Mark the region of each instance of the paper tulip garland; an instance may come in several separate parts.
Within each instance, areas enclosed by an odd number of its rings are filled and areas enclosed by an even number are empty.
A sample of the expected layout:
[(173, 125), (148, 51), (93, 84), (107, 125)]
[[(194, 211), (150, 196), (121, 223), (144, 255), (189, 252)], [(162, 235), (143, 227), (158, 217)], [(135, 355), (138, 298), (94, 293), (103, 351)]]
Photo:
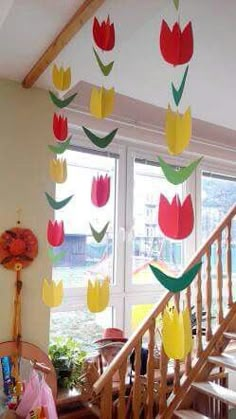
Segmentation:
[(171, 107), (169, 105), (166, 115), (166, 124), (165, 128), (166, 136), (167, 143), (170, 154), (177, 155), (182, 153), (188, 145), (192, 134), (192, 127), (191, 110), (189, 107), (186, 112), (182, 115), (177, 112), (172, 111)]
[(177, 185), (181, 184), (187, 180), (192, 174), (201, 161), (203, 159), (201, 158), (193, 162), (187, 166), (182, 168), (179, 168), (176, 170), (170, 165), (165, 162), (161, 157), (157, 157), (161, 168), (166, 179), (171, 183), (175, 185)]
[(182, 205), (178, 195), (175, 196), (170, 204), (167, 198), (163, 195), (161, 193), (160, 198), (158, 214), (158, 222), (161, 229), (165, 236), (173, 239), (178, 240), (184, 239), (190, 235), (193, 229), (194, 223), (194, 215), (191, 196), (189, 195), (187, 196)]
[(102, 119), (107, 117), (113, 112), (114, 104), (114, 100), (115, 92), (113, 88), (112, 88), (108, 90), (103, 87), (99, 89), (95, 88), (92, 89), (90, 101), (90, 113), (95, 117), (99, 119)]
[(105, 310), (108, 305), (109, 301), (109, 278), (104, 278), (106, 279), (102, 279), (88, 280), (87, 297), (87, 305), (89, 309), (92, 313), (96, 313)]
[(52, 308), (60, 306), (62, 302), (63, 298), (63, 283), (64, 282), (60, 281), (57, 283), (53, 281), (49, 281), (46, 279), (43, 280), (42, 291), (42, 299), (44, 303), (47, 307)]
[(65, 91), (70, 88), (71, 84), (71, 70), (69, 66), (65, 71), (63, 67), (58, 68), (56, 64), (53, 67), (52, 74), (52, 78), (54, 86), (57, 90), (61, 91)]
[(64, 225), (63, 221), (57, 222), (59, 221), (49, 221), (47, 231), (47, 235), (48, 243), (52, 246), (54, 247), (61, 246), (64, 241)]
[(96, 179), (94, 176), (92, 183), (91, 196), (92, 203), (97, 207), (102, 207), (106, 205), (109, 199), (110, 195), (110, 178), (107, 174), (104, 178), (101, 174), (101, 176), (98, 175)]
[(171, 309), (167, 308), (164, 311), (162, 322), (163, 320), (162, 333), (162, 341), (165, 352), (168, 358), (178, 360), (184, 360), (191, 351), (193, 346), (192, 331), (191, 327), (190, 314), (187, 308), (182, 311), (178, 313), (176, 308)]
[(95, 42), (98, 47), (104, 51), (110, 51), (114, 48), (115, 44), (115, 32), (114, 23), (110, 24), (110, 18), (108, 15), (107, 21), (103, 20), (101, 24), (99, 23), (97, 18), (96, 17), (94, 18), (93, 27), (93, 37)]
[(176, 293), (181, 291), (188, 287), (194, 279), (197, 274), (200, 270), (202, 265), (202, 262), (200, 262), (187, 271), (179, 277), (174, 277), (167, 275), (159, 269), (153, 265), (149, 265), (153, 273), (156, 278), (165, 288), (171, 292)]
[[(114, 109), (115, 93), (114, 88), (107, 89), (103, 86), (100, 88), (92, 88), (90, 99), (90, 111), (91, 115), (98, 119), (103, 119), (108, 117), (112, 114)], [(100, 23), (96, 17), (94, 18), (93, 27), (93, 37), (96, 47), (107, 53), (113, 50), (115, 45), (115, 28), (114, 23), (111, 23), (108, 15), (108, 18)], [(94, 132), (85, 127), (83, 127), (84, 132), (88, 139), (95, 145), (100, 148), (106, 148), (112, 141), (114, 139), (118, 129), (115, 129), (106, 135), (102, 137), (97, 136)], [(104, 77), (108, 77), (113, 69), (114, 61), (110, 61), (106, 63), (101, 59), (96, 48), (92, 48), (98, 65)]]
[(176, 22), (171, 30), (165, 20), (163, 20), (162, 23), (160, 35), (160, 47), (162, 55), (166, 62), (175, 66), (180, 65), (187, 63), (191, 60), (193, 53), (193, 36), (192, 25), (190, 21), (187, 25), (182, 32), (179, 25), (180, 24)]
[(57, 141), (64, 141), (67, 139), (68, 135), (68, 122), (66, 117), (63, 117), (63, 115), (59, 115), (55, 113), (54, 112), (53, 123), (53, 131)]
[(67, 163), (65, 159), (51, 159), (50, 162), (50, 176), (53, 182), (57, 183), (61, 183), (60, 184), (65, 182), (67, 178)]

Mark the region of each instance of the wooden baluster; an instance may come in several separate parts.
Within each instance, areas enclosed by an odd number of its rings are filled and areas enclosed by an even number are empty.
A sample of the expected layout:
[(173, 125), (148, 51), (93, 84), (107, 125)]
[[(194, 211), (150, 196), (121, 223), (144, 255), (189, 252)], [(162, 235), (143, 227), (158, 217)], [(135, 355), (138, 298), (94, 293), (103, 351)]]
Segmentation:
[[(189, 316), (191, 316), (191, 287), (189, 286), (186, 291), (186, 307), (187, 307), (189, 312)], [(185, 374), (188, 375), (191, 369), (192, 361), (192, 353), (190, 352), (187, 356), (185, 362)]]
[(142, 341), (140, 340), (137, 344), (135, 348), (135, 374), (133, 388), (132, 406), (133, 412), (133, 419), (139, 419), (140, 415), (141, 395), (141, 380), (140, 376), (141, 360), (141, 349)]
[(230, 219), (228, 226), (227, 224), (227, 235), (226, 242), (227, 240), (226, 251), (226, 270), (228, 281), (228, 306), (231, 307), (233, 303), (232, 286), (232, 255), (231, 242), (232, 238), (231, 235), (231, 231), (232, 223)]
[(217, 241), (217, 306), (218, 304), (217, 319), (219, 325), (222, 322), (223, 318), (223, 304), (222, 299), (223, 285), (222, 278), (223, 274), (222, 267), (222, 233), (220, 233), (218, 238)]
[(148, 350), (147, 371), (147, 419), (152, 419), (153, 417), (154, 392), (154, 358), (155, 336), (155, 319), (153, 319), (149, 327), (149, 337)]
[(196, 293), (196, 355), (198, 358), (201, 354), (203, 348), (202, 347), (202, 287), (201, 289), (202, 283), (202, 279), (201, 272), (200, 270), (197, 276), (196, 287), (197, 288)]
[(165, 410), (167, 406), (167, 376), (168, 362), (168, 358), (166, 354), (165, 353), (163, 345), (161, 346), (160, 357), (160, 376), (159, 395), (159, 414), (161, 415)]
[(212, 296), (212, 292), (211, 273), (211, 248), (210, 246), (207, 250), (206, 257), (206, 340), (208, 341), (210, 340), (212, 336), (211, 317)]
[(110, 380), (104, 387), (101, 394), (101, 418), (106, 419), (112, 419), (112, 380)]
[[(174, 386), (173, 390), (175, 394), (178, 390), (180, 385), (180, 362), (179, 360), (175, 360), (174, 363)], [(176, 293), (174, 297), (175, 301), (175, 305), (178, 312), (179, 313), (180, 304), (179, 303), (180, 297), (180, 293)]]
[(119, 370), (120, 384), (119, 391), (118, 410), (118, 419), (124, 419), (126, 415), (126, 405), (125, 401), (126, 385), (125, 381), (127, 369), (127, 359), (122, 365)]

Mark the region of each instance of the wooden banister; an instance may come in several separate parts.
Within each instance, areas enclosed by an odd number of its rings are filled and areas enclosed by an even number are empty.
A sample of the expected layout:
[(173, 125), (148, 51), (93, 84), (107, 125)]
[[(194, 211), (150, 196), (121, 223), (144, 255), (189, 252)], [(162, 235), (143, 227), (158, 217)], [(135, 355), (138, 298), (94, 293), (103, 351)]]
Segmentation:
[[(166, 306), (174, 294), (169, 292), (164, 295), (162, 300), (154, 308), (148, 316), (132, 335), (105, 371), (93, 386), (94, 393), (97, 395), (102, 394), (102, 407), (105, 400), (104, 394), (109, 390), (113, 375), (118, 371), (123, 379), (123, 368), (124, 364), (128, 359), (133, 349), (136, 349), (138, 358), (140, 352), (142, 336), (148, 331), (150, 335), (149, 344), (148, 373), (149, 378), (148, 383), (149, 389), (152, 393), (153, 389), (152, 380), (153, 382), (153, 362), (154, 340), (153, 332), (156, 319), (164, 310)], [(201, 247), (191, 259), (180, 275), (184, 273), (197, 263), (201, 261), (204, 255), (206, 262), (206, 269), (207, 297), (206, 302), (208, 317), (208, 340), (210, 340), (209, 349), (215, 340), (211, 338), (211, 279), (211, 247), (216, 242), (218, 246), (217, 249), (217, 266), (216, 273), (218, 277), (217, 286), (222, 286), (222, 240), (221, 240), (223, 231), (227, 228), (227, 255), (226, 268), (228, 279), (228, 287), (232, 287), (231, 254), (231, 227), (233, 218), (236, 216), (236, 205), (234, 205)], [(197, 338), (197, 349), (196, 354), (201, 357), (203, 353), (202, 346), (201, 328), (202, 316), (202, 295), (201, 284), (203, 273), (203, 269), (199, 273), (195, 287), (197, 292), (196, 296)], [(159, 407), (161, 414), (166, 406), (166, 385), (168, 359), (165, 354), (162, 346), (160, 362), (161, 378), (159, 390)], [(140, 400), (138, 393), (140, 386), (140, 381), (138, 371), (140, 367), (140, 359), (136, 359), (135, 363), (136, 377), (137, 380), (134, 384), (134, 393), (138, 399), (137, 406), (132, 406), (134, 417), (137, 417)], [(174, 375), (174, 391), (178, 392), (180, 377), (180, 368), (179, 361), (176, 361)], [(225, 324), (223, 319), (222, 302), (222, 289), (218, 294), (219, 320)], [(190, 381), (192, 376), (191, 355), (186, 362), (186, 367), (185, 372)], [(149, 392), (147, 397), (149, 402), (148, 414), (147, 418), (152, 418), (153, 395)], [(191, 288), (186, 290), (185, 301), (189, 309), (191, 306)], [(232, 305), (232, 290), (229, 288), (229, 294), (228, 303)], [(175, 303), (177, 310), (179, 307), (179, 295), (175, 295)], [(123, 413), (123, 405), (121, 400), (121, 410)], [(124, 394), (124, 388), (122, 388), (122, 397)]]

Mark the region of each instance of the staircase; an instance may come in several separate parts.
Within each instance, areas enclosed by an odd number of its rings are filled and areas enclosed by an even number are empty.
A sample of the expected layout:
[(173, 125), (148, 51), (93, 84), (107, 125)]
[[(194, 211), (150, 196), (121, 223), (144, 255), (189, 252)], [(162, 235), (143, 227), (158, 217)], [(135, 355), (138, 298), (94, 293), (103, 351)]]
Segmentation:
[[(236, 204), (192, 259), (184, 271), (188, 270), (198, 262), (203, 261), (201, 270), (191, 285), (185, 290), (178, 294), (167, 293), (131, 337), (110, 365), (94, 385), (94, 396), (100, 399), (101, 419), (136, 419), (145, 418), (149, 419), (190, 418), (202, 419), (206, 418), (219, 419), (228, 419), (228, 406), (236, 406), (236, 392), (228, 389), (226, 368), (230, 370), (236, 371), (236, 359), (230, 354), (229, 350), (235, 344), (236, 353), (236, 301), (234, 303), (232, 275), (232, 227), (236, 214)], [(184, 363), (169, 360), (161, 346), (160, 363), (158, 370), (155, 364), (155, 338), (156, 320), (172, 298), (177, 309), (182, 308), (184, 303), (191, 311), (191, 306), (196, 306), (196, 333), (193, 352), (188, 355)], [(148, 332), (149, 337), (148, 349), (147, 374), (145, 378), (140, 376), (142, 338)], [(135, 350), (135, 369), (132, 379), (132, 385), (128, 382), (127, 375), (130, 354)], [(120, 378), (118, 390), (114, 391), (113, 375), (118, 373)], [(205, 336), (202, 335), (202, 315), (203, 307), (206, 312)], [(216, 253), (216, 262), (213, 266), (212, 257)]]

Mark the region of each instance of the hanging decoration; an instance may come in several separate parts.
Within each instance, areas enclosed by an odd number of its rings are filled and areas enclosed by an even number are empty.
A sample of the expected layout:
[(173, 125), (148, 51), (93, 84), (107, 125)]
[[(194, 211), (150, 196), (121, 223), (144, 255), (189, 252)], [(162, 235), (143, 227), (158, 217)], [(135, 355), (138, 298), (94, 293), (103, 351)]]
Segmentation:
[(175, 196), (170, 204), (167, 198), (161, 193), (160, 198), (158, 214), (158, 220), (159, 226), (161, 230), (165, 236), (173, 239), (178, 240), (184, 239), (190, 235), (193, 229), (194, 223), (194, 215), (192, 203), (191, 195), (187, 196), (182, 205), (178, 195)]
[(53, 281), (50, 281), (46, 279), (43, 280), (42, 291), (42, 299), (44, 303), (47, 307), (52, 308), (60, 306), (62, 302), (63, 298), (63, 283), (64, 282), (60, 281), (57, 283), (52, 280)]
[(70, 136), (67, 140), (62, 143), (55, 146), (49, 145), (48, 146), (49, 150), (54, 153), (57, 154), (62, 154), (69, 148), (72, 136)]
[(189, 310), (186, 308), (182, 311), (178, 312), (174, 306), (173, 308), (166, 308), (164, 311), (162, 321), (162, 341), (165, 352), (168, 358), (178, 360), (184, 360), (191, 351), (193, 347), (193, 343), (191, 323)]
[(181, 100), (184, 90), (187, 77), (189, 68), (189, 66), (187, 66), (184, 73), (182, 81), (179, 88), (177, 90), (173, 82), (171, 83), (172, 91), (173, 98), (176, 106), (178, 107), (179, 104)]
[(97, 278), (93, 280), (88, 280), (87, 297), (87, 304), (88, 308), (92, 313), (96, 313), (104, 311), (107, 307), (109, 303), (109, 298), (110, 294), (109, 287), (109, 279), (108, 277), (104, 279), (99, 279)]
[(182, 116), (179, 112), (173, 112), (169, 104), (166, 115), (166, 119), (165, 130), (168, 149), (170, 154), (177, 155), (182, 153), (186, 148), (189, 144), (190, 139), (192, 134), (192, 126), (191, 111), (190, 106)]
[(97, 178), (94, 177), (92, 182), (91, 195), (91, 199), (94, 206), (98, 207), (102, 207), (106, 205), (109, 199), (110, 195), (110, 176), (106, 175), (105, 177), (101, 175), (99, 176), (98, 174)]
[[(103, 119), (108, 117), (112, 114), (114, 109), (115, 93), (114, 88), (107, 89), (103, 86), (99, 88), (92, 88), (90, 100), (90, 111), (91, 115), (98, 119)], [(110, 23), (110, 17), (108, 16), (107, 20), (100, 23), (96, 17), (94, 18), (93, 27), (93, 38), (96, 47), (107, 53), (113, 50), (115, 46), (115, 28), (114, 23)], [(83, 127), (84, 132), (88, 139), (95, 145), (100, 148), (106, 148), (114, 139), (118, 129), (115, 129), (103, 137), (99, 137), (86, 127)], [(114, 61), (109, 61), (108, 63), (104, 63), (94, 46), (93, 50), (97, 64), (105, 79), (108, 77), (113, 69)]]
[(101, 71), (102, 71), (103, 75), (107, 77), (109, 75), (113, 68), (114, 62), (114, 61), (111, 62), (106, 65), (102, 62), (98, 54), (95, 49), (94, 47), (93, 49), (96, 59)]
[(100, 148), (105, 148), (111, 143), (115, 136), (118, 130), (119, 129), (116, 129), (111, 132), (107, 135), (103, 137), (100, 137), (98, 136), (88, 129), (84, 127), (82, 127), (84, 132), (94, 145), (95, 145)]
[(96, 17), (94, 18), (93, 27), (93, 35), (94, 41), (98, 47), (104, 51), (110, 51), (114, 48), (115, 44), (115, 30), (114, 23), (110, 24), (110, 17), (108, 16), (107, 21), (103, 20), (101, 24), (99, 23), (97, 18)]
[[(21, 276), (21, 271), (32, 263), (38, 254), (38, 240), (32, 231), (27, 228), (23, 228), (19, 226), (21, 223), (19, 213), (17, 222), (18, 226), (8, 229), (0, 235), (0, 263), (7, 269), (12, 270), (16, 273), (15, 292), (14, 302), (13, 323), (13, 339), (16, 343), (17, 350), (12, 359), (12, 376), (15, 378), (16, 386), (20, 383), (19, 369), (20, 345), (22, 332), (21, 329), (21, 299), (23, 283)], [(16, 212), (20, 213), (20, 209)]]
[(54, 64), (53, 67), (52, 74), (52, 78), (54, 86), (57, 90), (61, 91), (65, 91), (69, 89), (71, 85), (71, 70), (69, 66), (65, 71), (63, 67), (58, 68), (56, 64)]
[(47, 193), (45, 193), (47, 199), (49, 204), (54, 210), (58, 210), (61, 209), (68, 204), (73, 197), (73, 195), (70, 196), (60, 201), (57, 201)]
[(63, 115), (59, 115), (56, 113), (54, 113), (53, 122), (53, 131), (57, 141), (63, 142), (67, 139), (68, 135), (68, 121), (66, 117), (63, 117)]
[[(52, 69), (52, 80), (54, 88), (58, 91), (55, 93), (49, 90), (49, 94), (52, 102), (57, 108), (61, 110), (60, 113), (54, 112), (52, 124), (52, 129), (56, 144), (52, 145), (48, 145), (49, 150), (56, 155), (62, 155), (70, 146), (72, 136), (69, 134), (68, 123), (68, 119), (64, 114), (63, 108), (67, 107), (72, 101), (76, 97), (77, 93), (71, 95), (71, 96), (64, 98), (63, 95), (71, 86), (71, 71), (70, 67), (67, 68), (59, 67), (55, 64)], [(48, 257), (52, 263), (57, 263), (66, 256), (66, 251), (54, 252), (53, 248), (59, 247), (65, 242), (64, 221), (53, 221), (49, 220), (47, 228), (47, 240), (49, 245), (48, 250)], [(42, 289), (42, 297), (44, 304), (50, 307), (57, 307), (62, 303), (63, 295), (63, 282), (61, 281), (57, 284), (53, 281), (49, 281), (44, 278)], [(49, 173), (51, 180), (57, 184), (62, 184), (66, 182), (67, 178), (67, 162), (65, 158), (59, 158), (57, 157), (50, 160), (49, 167)], [(73, 196), (73, 195), (59, 201), (53, 198), (49, 193), (45, 192), (46, 199), (51, 208), (56, 211), (61, 209), (69, 203)]]
[(176, 22), (171, 30), (165, 20), (163, 20), (162, 23), (160, 35), (160, 49), (163, 57), (166, 62), (175, 66), (180, 65), (186, 64), (191, 60), (193, 53), (193, 36), (192, 25), (190, 21), (187, 25), (182, 32), (178, 22)]
[(197, 274), (200, 270), (202, 265), (202, 262), (195, 264), (191, 269), (190, 269), (180, 276), (178, 277), (174, 277), (167, 275), (162, 271), (158, 268), (153, 265), (149, 265), (153, 273), (156, 278), (165, 288), (171, 292), (176, 293), (181, 291), (188, 287), (194, 279)]
[(107, 222), (103, 229), (100, 231), (99, 232), (95, 230), (91, 223), (90, 222), (90, 227), (92, 235), (97, 243), (100, 243), (103, 239), (107, 231), (108, 227), (110, 223), (111, 222)]
[(90, 103), (90, 113), (95, 117), (98, 119), (103, 119), (109, 116), (113, 112), (114, 104), (115, 93), (114, 88), (108, 89), (107, 89), (103, 87), (99, 89), (98, 89), (94, 87), (92, 90), (91, 94)]
[(48, 250), (48, 256), (50, 260), (53, 264), (56, 264), (57, 263), (65, 257), (66, 253), (65, 251), (55, 252), (55, 254), (53, 248), (49, 247)]
[(65, 182), (67, 178), (67, 163), (65, 159), (51, 159), (50, 162), (50, 176), (53, 182), (57, 183), (61, 183), (60, 184)]
[(204, 157), (202, 157), (188, 165), (188, 166), (181, 168), (179, 168), (176, 170), (170, 165), (164, 161), (161, 157), (157, 157), (161, 168), (166, 179), (171, 183), (175, 185), (178, 185), (184, 183), (192, 174), (203, 158)]
[(61, 246), (64, 241), (64, 225), (63, 221), (58, 222), (57, 220), (55, 221), (51, 221), (51, 220), (48, 222), (47, 235), (48, 242), (51, 246), (56, 247)]

